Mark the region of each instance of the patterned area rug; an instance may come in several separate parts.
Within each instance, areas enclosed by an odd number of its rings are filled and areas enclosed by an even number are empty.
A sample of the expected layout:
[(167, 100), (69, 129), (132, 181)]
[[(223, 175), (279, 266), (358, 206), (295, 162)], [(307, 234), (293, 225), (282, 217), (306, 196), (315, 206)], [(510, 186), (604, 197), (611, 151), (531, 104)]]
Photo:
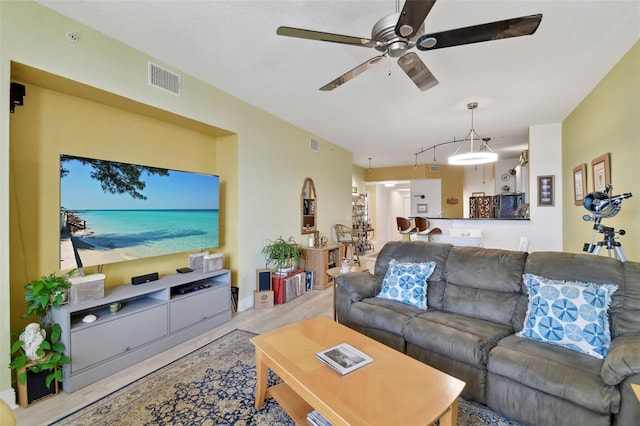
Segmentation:
[[(51, 425), (262, 425), (294, 425), (293, 420), (270, 398), (261, 410), (254, 409), (255, 371), (254, 348), (249, 339), (255, 334), (235, 329), (226, 335), (132, 383), (56, 422)], [(517, 424), (474, 402), (460, 399), (458, 426), (484, 425), (513, 426)], [(280, 380), (270, 371), (269, 381), (271, 385)]]

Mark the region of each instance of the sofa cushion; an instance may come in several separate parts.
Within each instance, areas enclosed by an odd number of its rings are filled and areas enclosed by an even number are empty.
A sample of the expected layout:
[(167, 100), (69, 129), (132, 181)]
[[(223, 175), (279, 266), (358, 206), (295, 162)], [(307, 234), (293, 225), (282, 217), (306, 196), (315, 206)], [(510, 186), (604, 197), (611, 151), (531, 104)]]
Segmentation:
[(610, 385), (616, 385), (620, 383), (628, 377), (638, 374), (640, 374), (640, 351), (637, 349), (640, 348), (640, 334), (636, 334), (629, 333), (617, 337), (613, 340), (606, 358), (602, 366), (601, 375), (604, 382)]
[(349, 318), (350, 323), (364, 327), (385, 330), (396, 335), (402, 336), (406, 321), (426, 311), (413, 306), (382, 298), (376, 297), (372, 297), (360, 301), (351, 306)]
[(404, 337), (407, 342), (426, 349), (484, 370), (488, 352), (495, 345), (497, 341), (513, 332), (511, 327), (444, 311), (428, 311), (408, 320), (404, 327)]
[(611, 294), (616, 291), (617, 286), (612, 284), (600, 284), (571, 281), (552, 280), (532, 274), (524, 274), (524, 282), (529, 294), (529, 300), (524, 329), (517, 334), (522, 337), (563, 347), (602, 359), (606, 356), (611, 340), (608, 317), (608, 310), (611, 299)]
[(448, 311), (514, 327), (514, 319), (516, 315), (518, 303), (524, 292), (522, 284), (522, 277), (527, 253), (495, 249), (487, 249), (475, 247), (453, 247), (450, 252), (445, 267), (445, 276), (447, 280), (443, 304), (443, 309)]
[(436, 266), (435, 262), (416, 263), (399, 262), (393, 258), (390, 263), (382, 283), (382, 287), (378, 297), (394, 300), (426, 310), (427, 306), (426, 302), (427, 298), (427, 280), (433, 272)]
[(535, 341), (512, 335), (499, 341), (496, 347), (490, 351), (487, 366), (488, 371), (510, 379), (537, 390), (572, 402), (600, 413), (617, 413), (620, 406), (620, 395), (616, 387), (607, 385), (602, 381), (600, 374), (602, 360), (561, 347)]
[(385, 244), (378, 255), (376, 259), (375, 269), (374, 274), (382, 279), (385, 275), (391, 259), (398, 259), (404, 262), (428, 262), (432, 261), (436, 263), (436, 267), (433, 273), (429, 279), (429, 287), (427, 305), (437, 309), (442, 309), (443, 298), (445, 285), (444, 278), (444, 269), (447, 258), (452, 246), (448, 244), (437, 243), (421, 241), (410, 242), (398, 241), (392, 241)]

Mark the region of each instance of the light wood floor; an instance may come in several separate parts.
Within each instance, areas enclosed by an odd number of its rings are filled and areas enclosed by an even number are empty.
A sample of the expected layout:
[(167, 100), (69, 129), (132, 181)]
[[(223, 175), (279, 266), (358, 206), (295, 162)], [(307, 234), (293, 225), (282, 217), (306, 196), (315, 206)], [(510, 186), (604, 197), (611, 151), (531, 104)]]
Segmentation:
[(270, 309), (258, 310), (249, 309), (235, 314), (230, 322), (186, 342), (136, 365), (126, 369), (110, 377), (69, 394), (62, 392), (56, 396), (35, 404), (25, 409), (18, 407), (15, 412), (19, 425), (29, 426), (44, 425), (67, 415), (88, 404), (101, 398), (208, 343), (235, 329), (240, 329), (260, 333), (288, 324), (306, 319), (322, 316), (333, 318), (333, 288), (322, 291), (315, 291), (309, 292), (290, 302)]

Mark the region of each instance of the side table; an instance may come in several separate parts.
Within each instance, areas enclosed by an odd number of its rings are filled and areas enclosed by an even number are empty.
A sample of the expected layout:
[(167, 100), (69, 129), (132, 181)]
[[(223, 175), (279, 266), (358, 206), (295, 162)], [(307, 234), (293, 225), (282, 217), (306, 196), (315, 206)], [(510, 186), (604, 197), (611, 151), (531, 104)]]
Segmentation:
[(333, 283), (333, 316), (334, 322), (337, 318), (336, 311), (336, 283), (335, 278), (343, 274), (355, 272), (369, 272), (368, 268), (357, 266), (352, 266), (349, 271), (343, 271), (341, 267), (337, 267), (331, 268), (327, 270), (327, 275), (332, 278), (331, 280)]

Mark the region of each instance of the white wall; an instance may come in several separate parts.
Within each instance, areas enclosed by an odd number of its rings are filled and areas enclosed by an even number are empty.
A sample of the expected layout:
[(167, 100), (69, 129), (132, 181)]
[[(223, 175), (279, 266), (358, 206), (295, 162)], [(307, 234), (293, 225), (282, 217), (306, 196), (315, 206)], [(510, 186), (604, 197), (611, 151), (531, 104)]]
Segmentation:
[[(439, 215), (442, 210), (441, 197), (441, 179), (419, 179), (410, 181), (410, 216), (424, 216), (435, 217)], [(427, 204), (427, 212), (418, 212), (418, 204)]]
[[(474, 229), (481, 229), (484, 241), (484, 247), (516, 250), (521, 236), (530, 238), (529, 251), (562, 251), (563, 244), (562, 237), (562, 166), (561, 162), (562, 134), (561, 124), (552, 124), (531, 126), (529, 135), (530, 141), (529, 184), (531, 195), (527, 197), (530, 202), (530, 220), (445, 219), (435, 219), (431, 220), (433, 226), (441, 227), (444, 234), (448, 233), (449, 228)], [(555, 206), (537, 206), (537, 176), (555, 175)]]
[[(529, 182), (531, 197), (529, 198), (531, 215), (532, 231), (530, 235), (525, 235), (531, 238), (530, 250), (547, 250), (562, 251), (563, 244), (562, 235), (563, 186), (562, 177), (562, 123), (531, 126), (529, 135), (530, 139), (529, 166)], [(555, 175), (555, 202), (554, 206), (538, 206), (537, 176)]]

